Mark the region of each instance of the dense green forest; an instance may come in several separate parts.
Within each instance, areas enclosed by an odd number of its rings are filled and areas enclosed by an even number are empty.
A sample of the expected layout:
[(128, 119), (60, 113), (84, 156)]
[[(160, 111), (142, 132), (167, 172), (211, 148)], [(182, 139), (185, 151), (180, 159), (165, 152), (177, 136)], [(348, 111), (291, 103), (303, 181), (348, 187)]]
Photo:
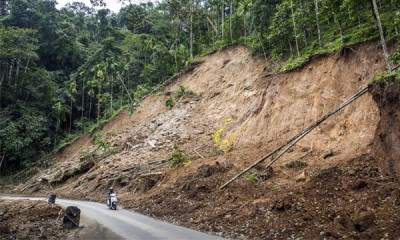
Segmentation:
[[(56, 9), (56, 0), (0, 0), (0, 175), (9, 174), (33, 164), (48, 165), (44, 156), (84, 132), (88, 131), (123, 108), (128, 107), (131, 112), (139, 103), (141, 98), (175, 74), (185, 68), (197, 56), (201, 56), (228, 45), (240, 43), (245, 45), (255, 54), (277, 63), (276, 71), (288, 71), (299, 67), (310, 59), (311, 55), (329, 53), (360, 42), (379, 39), (396, 40), (400, 26), (400, 0), (224, 0), (163, 0), (158, 3), (132, 4), (125, 0), (126, 5), (116, 14), (107, 9), (95, 10), (94, 6), (107, 4), (107, 0), (91, 0), (93, 7), (79, 2), (70, 3), (60, 10)], [(388, 55), (388, 71), (390, 63)]]

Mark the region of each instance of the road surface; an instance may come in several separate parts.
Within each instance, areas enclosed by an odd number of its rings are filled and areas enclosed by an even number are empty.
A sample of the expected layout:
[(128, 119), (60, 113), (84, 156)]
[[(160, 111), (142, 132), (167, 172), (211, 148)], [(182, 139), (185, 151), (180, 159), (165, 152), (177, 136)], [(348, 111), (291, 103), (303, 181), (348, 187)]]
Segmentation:
[[(222, 239), (222, 238), (171, 224), (157, 220), (151, 218), (137, 213), (121, 209), (116, 210), (109, 210), (105, 203), (103, 204), (93, 202), (61, 199), (56, 199), (56, 204), (62, 205), (63, 207), (70, 206), (77, 206), (81, 211), (81, 219), (80, 223), (85, 226), (76, 238), (83, 239), (133, 239), (147, 240), (170, 239), (195, 240), (218, 239)], [(0, 199), (30, 199), (37, 200), (44, 198), (24, 197), (0, 196)]]

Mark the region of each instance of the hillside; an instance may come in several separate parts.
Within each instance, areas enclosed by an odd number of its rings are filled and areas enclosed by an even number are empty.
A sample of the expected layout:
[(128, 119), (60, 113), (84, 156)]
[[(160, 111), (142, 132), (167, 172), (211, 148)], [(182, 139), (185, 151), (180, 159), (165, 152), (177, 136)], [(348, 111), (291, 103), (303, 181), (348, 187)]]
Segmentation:
[[(262, 156), (299, 132), (367, 85), (376, 73), (384, 69), (384, 62), (379, 46), (375, 41), (348, 49), (342, 54), (316, 57), (301, 70), (284, 74), (270, 74), (264, 60), (253, 58), (244, 46), (235, 46), (216, 52), (197, 61), (193, 68), (165, 87), (162, 93), (153, 94), (145, 99), (131, 116), (125, 110), (101, 129), (102, 138), (112, 149), (99, 147), (102, 141), (90, 141), (90, 136), (84, 136), (51, 158), (52, 167), (41, 171), (26, 184), (13, 189), (13, 193), (44, 194), (54, 191), (61, 197), (81, 198), (97, 201), (104, 201), (108, 187), (113, 186), (119, 194), (122, 206), (165, 220), (227, 237), (264, 239), (269, 238), (353, 238), (392, 239), (400, 234), (397, 227), (400, 222), (398, 182), (391, 177), (382, 174), (373, 146), (380, 113), (378, 105), (368, 93), (326, 121), (299, 143), (270, 169), (265, 169), (265, 163), (258, 166), (246, 177), (242, 177), (221, 191), (218, 187)], [(173, 152), (173, 143), (192, 160), (189, 165), (171, 169), (165, 162)], [(214, 146), (213, 135), (223, 126), (222, 137), (236, 136), (232, 150), (225, 155)], [(171, 109), (165, 105), (166, 100), (180, 90), (180, 86), (184, 86), (195, 94), (177, 98), (175, 106)]]

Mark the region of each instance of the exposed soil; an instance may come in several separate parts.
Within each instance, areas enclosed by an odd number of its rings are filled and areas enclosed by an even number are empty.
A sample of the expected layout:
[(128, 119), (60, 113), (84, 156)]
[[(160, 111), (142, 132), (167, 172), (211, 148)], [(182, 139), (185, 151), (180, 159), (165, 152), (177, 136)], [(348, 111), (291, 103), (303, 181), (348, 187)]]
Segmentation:
[[(53, 160), (53, 167), (44, 170), (25, 185), (13, 187), (13, 193), (45, 194), (55, 190), (58, 196), (102, 201), (110, 185), (117, 190), (122, 206), (171, 222), (230, 238), (269, 239), (321, 239), (328, 238), (373, 239), (396, 239), (400, 234), (398, 227), (400, 223), (399, 211), (400, 199), (399, 182), (393, 176), (399, 169), (387, 171), (399, 162), (399, 131), (391, 132), (399, 119), (396, 111), (384, 107), (368, 93), (327, 120), (302, 140), (269, 169), (265, 167), (268, 160), (223, 189), (218, 188), (226, 181), (336, 107), (360, 89), (364, 88), (377, 72), (384, 69), (383, 57), (377, 42), (372, 42), (357, 46), (342, 55), (319, 56), (300, 70), (285, 74), (270, 74), (263, 59), (253, 58), (244, 46), (233, 46), (200, 59), (195, 66), (165, 87), (164, 92), (148, 96), (131, 116), (125, 110), (103, 128), (102, 135), (113, 151), (102, 149), (90, 142), (88, 136), (69, 146)], [(170, 169), (167, 160), (172, 153), (174, 142), (191, 162), (187, 166)], [(232, 149), (225, 154), (213, 144), (213, 134), (222, 129), (222, 138), (231, 140)], [(179, 90), (181, 84), (196, 94), (176, 99), (177, 105), (170, 110), (164, 102)], [(392, 140), (377, 142), (379, 132), (384, 132)], [(397, 118), (383, 119), (394, 114)]]
[(400, 179), (400, 160), (399, 162), (400, 151), (400, 83), (393, 79), (392, 80), (381, 82), (375, 85), (371, 90), (371, 92), (380, 109), (380, 118), (375, 135), (374, 141), (373, 154), (379, 163), (381, 168), (384, 173), (397, 178)]
[(60, 206), (49, 204), (45, 201), (27, 200), (0, 200), (0, 239), (68, 239), (69, 234), (72, 232), (61, 227), (63, 216), (65, 211)]

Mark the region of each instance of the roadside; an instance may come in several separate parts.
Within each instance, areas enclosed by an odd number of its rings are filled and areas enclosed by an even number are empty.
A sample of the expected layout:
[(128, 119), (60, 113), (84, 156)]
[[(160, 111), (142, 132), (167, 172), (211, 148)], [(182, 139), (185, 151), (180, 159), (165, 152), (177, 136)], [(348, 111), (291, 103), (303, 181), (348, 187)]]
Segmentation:
[[(57, 205), (52, 205), (38, 198), (34, 201), (32, 197), (30, 200), (22, 199), (26, 197), (0, 196), (2, 209), (8, 221), (8, 225), (2, 225), (1, 231), (3, 235), (0, 235), (1, 239), (29, 239), (33, 238), (58, 239), (157, 239), (221, 239), (221, 238), (170, 224), (147, 217), (143, 215), (121, 209), (121, 208), (116, 211), (110, 210), (103, 204), (92, 202), (61, 199), (56, 200)], [(81, 211), (80, 228), (71, 230), (67, 230), (61, 227), (62, 220), (65, 210), (58, 205), (67, 206), (77, 206)]]

